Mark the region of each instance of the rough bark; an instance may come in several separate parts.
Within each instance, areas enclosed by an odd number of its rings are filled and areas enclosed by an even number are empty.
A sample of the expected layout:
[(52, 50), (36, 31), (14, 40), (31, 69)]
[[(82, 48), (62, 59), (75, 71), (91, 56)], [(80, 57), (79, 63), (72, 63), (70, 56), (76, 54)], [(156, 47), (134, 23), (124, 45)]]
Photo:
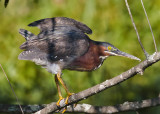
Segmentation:
[[(103, 113), (101, 114), (110, 113), (110, 114), (113, 113), (127, 111), (135, 111), (139, 109), (150, 107), (156, 106), (160, 105), (160, 95), (159, 97), (151, 99), (141, 100), (143, 101), (129, 102), (124, 102), (123, 104), (119, 104), (112, 106), (95, 106), (88, 104), (77, 104), (77, 105), (74, 109), (71, 105), (67, 107), (67, 108), (66, 112), (70, 112), (74, 113), (75, 112), (88, 113), (92, 114), (93, 113)], [(0, 112), (17, 113), (21, 113), (21, 111), (18, 105), (8, 105), (0, 104)], [(47, 107), (46, 103), (41, 105), (22, 105), (22, 106), (24, 113), (33, 113), (39, 110), (45, 108), (43, 107)]]

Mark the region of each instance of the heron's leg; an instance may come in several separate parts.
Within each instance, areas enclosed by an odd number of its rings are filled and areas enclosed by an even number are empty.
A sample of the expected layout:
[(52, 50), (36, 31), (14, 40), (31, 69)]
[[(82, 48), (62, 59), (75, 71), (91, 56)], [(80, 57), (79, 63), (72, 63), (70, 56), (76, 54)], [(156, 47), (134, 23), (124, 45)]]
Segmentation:
[(59, 82), (58, 83), (57, 73), (55, 76), (55, 80), (58, 92), (59, 98), (59, 99), (56, 104), (58, 106), (60, 106), (60, 104), (59, 104), (62, 99), (64, 99), (62, 96), (60, 89)]
[(58, 73), (57, 76), (58, 79), (62, 85), (65, 90), (67, 94), (67, 98), (66, 99), (65, 104), (68, 104), (68, 98), (74, 93), (70, 93), (66, 85), (62, 79), (61, 76), (62, 75)]

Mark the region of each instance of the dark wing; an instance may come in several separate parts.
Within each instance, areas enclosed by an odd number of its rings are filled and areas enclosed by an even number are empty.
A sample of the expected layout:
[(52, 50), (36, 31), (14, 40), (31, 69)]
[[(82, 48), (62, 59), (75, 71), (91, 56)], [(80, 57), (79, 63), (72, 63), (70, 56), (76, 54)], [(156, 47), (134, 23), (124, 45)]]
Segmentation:
[(29, 40), (24, 43), (20, 46), (20, 49), (26, 50), (19, 55), (19, 59), (24, 60), (30, 60), (35, 62), (36, 64), (45, 65), (47, 61), (54, 62), (61, 60), (71, 60), (78, 57), (82, 55), (88, 50), (89, 46), (89, 40), (88, 36), (81, 32), (77, 31), (73, 31), (70, 33), (57, 35), (46, 35), (45, 38), (41, 39), (35, 39)]
[[(36, 26), (40, 28), (41, 32), (47, 31), (50, 30), (54, 30), (58, 27), (62, 27), (60, 26), (64, 27), (67, 26), (72, 27), (76, 27), (78, 29), (82, 32), (84, 33), (91, 34), (92, 32), (92, 30), (86, 25), (73, 19), (64, 17), (56, 17), (54, 18), (48, 18), (39, 20), (29, 24), (28, 26), (32, 26), (32, 27)], [(69, 27), (66, 27), (66, 28), (67, 29)]]
[(36, 63), (37, 64), (45, 66), (48, 62), (48, 61), (53, 62), (57, 62), (61, 60), (68, 62), (73, 60), (78, 57), (84, 54), (88, 50), (89, 46), (89, 39), (87, 35), (85, 33), (91, 34), (92, 30), (84, 24), (69, 18), (61, 17), (55, 17), (57, 18), (52, 18), (44, 19), (37, 21), (36, 21), (28, 25), (31, 26), (36, 26), (40, 28), (41, 32), (36, 36), (32, 33), (26, 30), (22, 29), (20, 29), (20, 34), (21, 34), (25, 37), (27, 41), (20, 46), (20, 50), (21, 49), (25, 50), (19, 55), (19, 59), (24, 60), (30, 60)]

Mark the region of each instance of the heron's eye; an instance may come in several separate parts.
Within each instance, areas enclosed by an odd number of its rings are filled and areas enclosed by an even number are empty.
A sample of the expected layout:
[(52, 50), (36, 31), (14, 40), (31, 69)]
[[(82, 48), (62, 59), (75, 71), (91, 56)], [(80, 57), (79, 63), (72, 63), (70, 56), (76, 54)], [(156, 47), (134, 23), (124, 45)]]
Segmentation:
[(111, 51), (112, 47), (110, 46), (108, 46), (108, 50)]

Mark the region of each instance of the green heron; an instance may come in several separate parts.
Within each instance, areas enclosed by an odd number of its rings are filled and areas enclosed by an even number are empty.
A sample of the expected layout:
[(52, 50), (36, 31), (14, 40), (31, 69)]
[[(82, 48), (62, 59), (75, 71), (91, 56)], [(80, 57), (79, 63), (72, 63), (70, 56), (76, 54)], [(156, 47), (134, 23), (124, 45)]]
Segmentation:
[(34, 34), (26, 30), (22, 29), (20, 29), (19, 33), (27, 40), (20, 47), (20, 49), (25, 50), (17, 57), (21, 60), (30, 60), (41, 66), (46, 69), (53, 74), (55, 74), (55, 81), (57, 86), (59, 98), (59, 99), (57, 103), (58, 106), (60, 102), (63, 98), (60, 90), (59, 83), (60, 82), (64, 88), (67, 94), (67, 97), (65, 102), (67, 105), (69, 96), (73, 94), (69, 92), (69, 91), (61, 77), (62, 71), (64, 69), (80, 71), (92, 71), (98, 69), (102, 64), (105, 59), (110, 56), (120, 56), (127, 57), (131, 59), (140, 60), (140, 59), (134, 56), (121, 51), (115, 47), (111, 44), (106, 42), (94, 41), (90, 39), (87, 35), (92, 33), (92, 30), (86, 25), (73, 19), (68, 18), (64, 17), (57, 17), (53, 18), (48, 18), (36, 21), (28, 25), (33, 27), (36, 26), (40, 28), (40, 32), (38, 35), (34, 35)]

